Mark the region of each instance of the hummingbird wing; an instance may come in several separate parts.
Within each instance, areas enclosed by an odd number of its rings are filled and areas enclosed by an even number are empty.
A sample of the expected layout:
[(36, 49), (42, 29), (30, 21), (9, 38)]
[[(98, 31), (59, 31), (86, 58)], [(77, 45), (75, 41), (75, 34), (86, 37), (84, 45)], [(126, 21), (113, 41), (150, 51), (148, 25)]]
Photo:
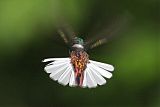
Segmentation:
[(112, 20), (110, 24), (106, 24), (109, 26), (104, 26), (104, 28), (98, 33), (93, 34), (93, 33), (89, 35), (95, 35), (93, 36), (89, 36), (87, 40), (86, 39), (85, 47), (86, 45), (87, 49), (91, 49), (99, 46), (111, 40), (114, 37), (119, 35), (117, 34), (120, 34), (122, 30), (123, 32), (124, 28), (126, 31), (128, 24), (129, 26), (129, 23), (131, 19), (132, 18), (130, 13), (126, 12), (127, 13), (123, 13), (123, 14), (112, 19)]
[(57, 29), (57, 31), (61, 37), (67, 45), (70, 45), (71, 40), (76, 36), (72, 27), (68, 24), (63, 21), (62, 22), (59, 26), (57, 26), (58, 31)]

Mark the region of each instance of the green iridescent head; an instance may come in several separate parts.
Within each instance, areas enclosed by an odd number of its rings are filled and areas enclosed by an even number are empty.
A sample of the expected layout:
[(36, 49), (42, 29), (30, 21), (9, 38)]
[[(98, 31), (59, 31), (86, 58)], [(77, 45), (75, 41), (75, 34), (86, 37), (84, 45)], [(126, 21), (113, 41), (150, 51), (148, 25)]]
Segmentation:
[(84, 43), (83, 39), (78, 37), (74, 37), (72, 41), (73, 44), (72, 45), (73, 48), (82, 49), (84, 49)]
[(73, 40), (73, 44), (77, 44), (84, 45), (84, 43), (83, 39), (78, 37), (74, 37)]

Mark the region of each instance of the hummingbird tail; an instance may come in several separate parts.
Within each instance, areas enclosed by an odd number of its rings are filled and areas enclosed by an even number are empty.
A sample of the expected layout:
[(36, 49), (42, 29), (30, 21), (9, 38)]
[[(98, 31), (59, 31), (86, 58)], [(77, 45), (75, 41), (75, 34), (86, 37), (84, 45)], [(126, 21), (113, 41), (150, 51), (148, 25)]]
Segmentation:
[(74, 72), (72, 66), (70, 62), (70, 58), (49, 58), (42, 61), (45, 62), (51, 61), (52, 62), (47, 65), (46, 66), (44, 69), (47, 73), (50, 73), (50, 78), (54, 80), (54, 81), (58, 81), (58, 83), (59, 83), (65, 86), (65, 85), (69, 84), (69, 86), (76, 86), (74, 75)]
[[(111, 65), (95, 61), (91, 60), (90, 59), (88, 64), (87, 62), (87, 66), (85, 70), (84, 71), (83, 75), (83, 79), (79, 78), (76, 78), (75, 71), (74, 73), (74, 68), (71, 62), (71, 59), (69, 58), (49, 58), (42, 61), (45, 62), (50, 62), (49, 65), (48, 63), (44, 69), (47, 73), (50, 73), (50, 78), (65, 86), (68, 84), (72, 87), (77, 86), (79, 86), (83, 88), (87, 87), (90, 88), (94, 88), (98, 86), (99, 85), (103, 85), (107, 82), (106, 81), (104, 78), (110, 79), (112, 76), (111, 70), (112, 72), (114, 69), (115, 68)], [(79, 83), (78, 84), (76, 79), (79, 79)], [(81, 81), (82, 80), (84, 81)]]

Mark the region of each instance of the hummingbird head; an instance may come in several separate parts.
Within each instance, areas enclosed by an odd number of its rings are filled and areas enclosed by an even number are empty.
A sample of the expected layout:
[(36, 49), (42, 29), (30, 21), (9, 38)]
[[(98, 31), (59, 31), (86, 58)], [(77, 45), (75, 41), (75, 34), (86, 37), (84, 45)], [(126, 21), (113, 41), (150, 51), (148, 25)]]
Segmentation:
[(83, 39), (78, 37), (74, 37), (72, 40), (72, 49), (75, 50), (84, 50), (84, 43)]

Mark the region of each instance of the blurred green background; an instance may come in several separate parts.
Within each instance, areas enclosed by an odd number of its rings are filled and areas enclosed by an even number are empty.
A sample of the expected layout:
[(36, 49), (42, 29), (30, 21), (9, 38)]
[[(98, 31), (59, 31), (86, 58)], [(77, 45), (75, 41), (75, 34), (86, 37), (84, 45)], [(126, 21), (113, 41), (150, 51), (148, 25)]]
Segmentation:
[[(85, 107), (160, 107), (160, 96), (159, 59), (159, 47), (160, 43), (158, 35), (159, 26), (160, 12), (158, 9), (159, 4), (159, 0), (1, 0), (0, 3), (0, 107), (61, 107), (66, 106), (70, 107), (74, 106)], [(43, 69), (46, 64), (40, 63), (44, 58), (51, 57), (68, 57), (68, 50), (60, 37), (56, 32), (55, 23), (59, 23), (60, 18), (67, 20), (75, 30), (77, 35), (81, 35), (83, 38), (87, 37), (92, 38), (93, 35), (88, 35), (96, 23), (100, 23), (100, 26), (105, 27), (104, 23), (108, 23), (112, 21), (112, 16), (117, 16), (125, 11), (128, 11), (132, 17), (126, 30), (124, 30), (116, 37), (106, 44), (89, 51), (90, 58), (99, 61), (112, 64), (115, 66), (115, 70), (113, 74), (113, 78), (109, 80), (107, 84), (93, 89), (70, 88), (69, 86), (65, 87), (51, 80), (48, 75)], [(94, 29), (94, 32), (99, 32), (99, 29)]]

